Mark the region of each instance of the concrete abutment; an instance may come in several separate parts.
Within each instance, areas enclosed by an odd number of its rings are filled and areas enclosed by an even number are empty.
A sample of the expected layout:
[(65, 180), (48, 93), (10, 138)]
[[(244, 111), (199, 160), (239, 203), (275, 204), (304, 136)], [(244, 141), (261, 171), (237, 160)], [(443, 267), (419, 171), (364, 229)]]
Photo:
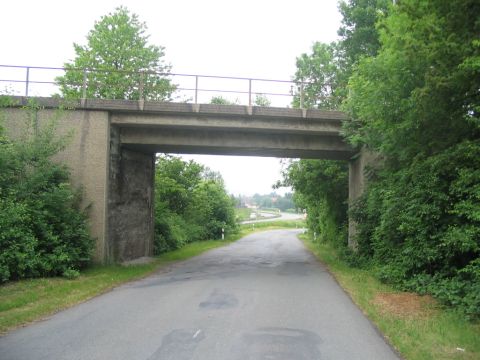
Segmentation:
[(108, 257), (110, 261), (120, 262), (147, 256), (153, 256), (154, 218), (154, 188), (155, 154), (136, 151), (124, 148), (120, 143), (120, 129), (112, 125), (111, 130), (109, 175), (108, 224), (107, 238), (108, 242)]
[[(374, 163), (377, 160), (375, 154), (363, 147), (349, 162), (349, 197), (348, 201), (349, 207), (349, 211), (353, 205), (354, 206), (356, 200), (362, 195), (366, 188), (368, 179), (368, 170)], [(357, 224), (349, 215), (348, 232), (348, 243), (349, 247), (355, 250), (357, 249), (357, 241), (356, 237), (357, 233)]]

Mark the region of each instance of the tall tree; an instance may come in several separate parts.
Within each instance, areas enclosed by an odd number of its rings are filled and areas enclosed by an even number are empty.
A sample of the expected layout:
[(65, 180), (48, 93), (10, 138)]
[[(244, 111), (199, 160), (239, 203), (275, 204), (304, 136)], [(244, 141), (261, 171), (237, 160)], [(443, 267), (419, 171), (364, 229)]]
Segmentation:
[(296, 64), (297, 70), (294, 77), (294, 81), (296, 82), (298, 89), (293, 101), (293, 107), (300, 107), (302, 100), (304, 108), (334, 109), (338, 108), (341, 99), (335, 95), (338, 87), (338, 79), (339, 61), (336, 55), (337, 44), (333, 43), (328, 44), (317, 42), (312, 46), (312, 50), (311, 54), (303, 53), (296, 60)]
[(475, 109), (479, 104), (478, 35), (480, 24), (478, 20), (479, 10), (474, 1), (464, 0), (446, 4), (442, 1), (426, 0), (420, 2), (402, 1), (381, 26), (381, 41), (383, 46), (377, 57), (363, 59), (350, 82), (350, 95), (345, 107), (353, 119), (347, 123), (347, 134), (352, 142), (365, 144), (386, 155), (392, 160), (409, 162), (420, 155), (429, 156), (474, 135), (471, 123), (478, 123), (479, 113)]
[(168, 78), (170, 67), (163, 62), (164, 51), (163, 47), (148, 44), (147, 25), (140, 21), (137, 15), (131, 13), (127, 8), (119, 7), (112, 13), (101, 17), (100, 21), (95, 22), (93, 29), (87, 34), (87, 45), (73, 44), (76, 55), (75, 60), (63, 64), (66, 70), (65, 75), (56, 79), (62, 95), (68, 98), (79, 98), (83, 96), (83, 86), (86, 79), (86, 98), (122, 99), (137, 100), (142, 96), (147, 99), (160, 100), (169, 100), (175, 88)]
[(379, 34), (375, 24), (388, 15), (390, 0), (351, 0), (339, 2), (339, 10), (343, 17), (341, 26), (338, 31), (340, 41), (327, 44), (327, 43), (316, 42), (313, 46), (310, 54), (305, 53), (298, 57), (296, 62), (297, 70), (294, 77), (298, 89), (293, 102), (294, 107), (300, 107), (300, 87), (303, 87), (303, 104), (305, 108), (338, 109), (347, 95), (347, 84), (354, 67), (362, 57), (375, 56), (380, 48)]
[(339, 1), (339, 9), (342, 16), (342, 24), (337, 33), (341, 37), (340, 46), (347, 69), (357, 63), (362, 56), (375, 56), (380, 48), (379, 36), (376, 27), (377, 22), (381, 19), (385, 18), (388, 13), (389, 5), (392, 1), (390, 0), (353, 0), (343, 1)]

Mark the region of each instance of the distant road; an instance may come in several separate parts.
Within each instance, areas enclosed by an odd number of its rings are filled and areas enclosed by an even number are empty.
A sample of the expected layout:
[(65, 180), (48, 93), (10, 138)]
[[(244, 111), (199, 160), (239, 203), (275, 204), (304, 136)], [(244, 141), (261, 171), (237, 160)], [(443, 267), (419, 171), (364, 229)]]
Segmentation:
[(274, 217), (271, 213), (259, 211), (265, 218), (263, 218), (256, 220), (250, 220), (242, 221), (241, 224), (250, 224), (260, 222), (269, 222), (273, 221), (290, 220), (298, 220), (303, 219), (303, 215), (301, 214), (286, 213), (284, 212), (280, 213), (281, 217)]
[(0, 359), (5, 360), (75, 359), (102, 360), (308, 360), (335, 359), (378, 360), (399, 359), (387, 343), (326, 270), (296, 237), (300, 230), (277, 230), (253, 234), (225, 247), (216, 249), (186, 261), (178, 263), (163, 271), (141, 280), (124, 285), (80, 305), (59, 313), (48, 319), (18, 330), (0, 338)]

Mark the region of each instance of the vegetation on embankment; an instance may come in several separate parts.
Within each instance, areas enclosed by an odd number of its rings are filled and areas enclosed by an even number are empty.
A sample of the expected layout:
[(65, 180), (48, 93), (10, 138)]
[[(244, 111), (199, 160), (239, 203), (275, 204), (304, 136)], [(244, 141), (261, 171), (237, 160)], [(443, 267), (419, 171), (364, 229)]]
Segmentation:
[(154, 258), (151, 263), (125, 266), (119, 265), (93, 266), (81, 272), (80, 276), (74, 279), (68, 279), (59, 277), (21, 280), (0, 285), (0, 334), (15, 328), (46, 317), (54, 313), (90, 299), (126, 282), (142, 278), (152, 273), (166, 268), (175, 261), (182, 261), (212, 249), (227, 245), (253, 232), (284, 228), (302, 227), (302, 223), (295, 221), (279, 221), (281, 222), (262, 223), (255, 226), (247, 225), (241, 226), (236, 233), (230, 234), (224, 241), (218, 240), (197, 241), (187, 244), (180, 249), (164, 253)]
[[(343, 20), (339, 31), (340, 41), (330, 44), (315, 43), (310, 54), (304, 54), (297, 58), (296, 81), (308, 81), (304, 92), (306, 105), (325, 109), (342, 109), (350, 116), (344, 123), (344, 135), (352, 145), (374, 153), (376, 158), (366, 170), (368, 188), (352, 208), (350, 215), (358, 224), (358, 253), (346, 255), (352, 265), (370, 269), (374, 268), (379, 279), (399, 289), (432, 295), (442, 303), (457, 309), (467, 318), (480, 320), (480, 92), (480, 43), (478, 39), (480, 28), (480, 2), (472, 0), (449, 2), (439, 0), (405, 0), (394, 3), (388, 0), (340, 1)], [(285, 170), (285, 183), (294, 188), (298, 207), (307, 208), (309, 229), (316, 232), (321, 240), (330, 242), (346, 253), (347, 233), (346, 216), (347, 190), (347, 164), (324, 161), (301, 160), (293, 163)]]
[(380, 282), (375, 275), (374, 270), (354, 268), (344, 261), (336, 248), (330, 244), (312, 240), (312, 236), (302, 235), (300, 237), (307, 247), (326, 265), (330, 272), (360, 308), (376, 325), (388, 340), (401, 354), (407, 360), (448, 359), (480, 359), (480, 324), (474, 324), (468, 321), (456, 312), (442, 306), (430, 296), (420, 296), (414, 293), (402, 292)]
[[(80, 191), (72, 188), (69, 183), (70, 174), (67, 167), (52, 161), (52, 157), (67, 146), (68, 138), (55, 135), (55, 119), (51, 119), (49, 123), (38, 125), (36, 119), (37, 106), (32, 102), (27, 109), (30, 116), (25, 124), (20, 124), (24, 132), (16, 139), (8, 137), (1, 125), (4, 119), (0, 118), (0, 283), (23, 278), (62, 275), (68, 277), (78, 276), (78, 271), (89, 264), (94, 242), (88, 232), (86, 212), (80, 208), (81, 196)], [(12, 99), (3, 95), (0, 99), (0, 107), (12, 105)], [(62, 116), (59, 109), (57, 116)], [(5, 117), (3, 111), (0, 116)]]

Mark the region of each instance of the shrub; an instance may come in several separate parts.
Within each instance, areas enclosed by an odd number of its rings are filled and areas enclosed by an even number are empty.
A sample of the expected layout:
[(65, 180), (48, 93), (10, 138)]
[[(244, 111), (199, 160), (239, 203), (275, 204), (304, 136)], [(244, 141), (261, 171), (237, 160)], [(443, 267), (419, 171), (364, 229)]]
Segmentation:
[(418, 159), (409, 166), (396, 171), (384, 171), (379, 174), (379, 181), (372, 183), (358, 204), (353, 214), (359, 224), (358, 244), (360, 254), (371, 257), (378, 266), (380, 279), (406, 289), (431, 294), (447, 304), (455, 306), (470, 317), (480, 317), (480, 261), (480, 182), (480, 140), (466, 140), (426, 159)]
[(54, 135), (54, 126), (50, 124), (36, 132), (26, 130), (24, 138), (17, 140), (9, 138), (0, 132), (0, 282), (30, 277), (59, 275), (80, 269), (89, 263), (94, 243), (88, 232), (86, 214), (80, 211), (80, 192), (73, 190), (69, 184), (69, 173), (67, 167), (52, 162), (51, 157), (63, 148), (66, 139), (57, 139)]
[(222, 228), (227, 232), (232, 232), (236, 230), (236, 224), (233, 201), (226, 192), (223, 181), (220, 175), (192, 161), (186, 162), (179, 158), (165, 155), (157, 157), (155, 184), (155, 231), (154, 250), (155, 254), (177, 249), (189, 242), (221, 238)]

